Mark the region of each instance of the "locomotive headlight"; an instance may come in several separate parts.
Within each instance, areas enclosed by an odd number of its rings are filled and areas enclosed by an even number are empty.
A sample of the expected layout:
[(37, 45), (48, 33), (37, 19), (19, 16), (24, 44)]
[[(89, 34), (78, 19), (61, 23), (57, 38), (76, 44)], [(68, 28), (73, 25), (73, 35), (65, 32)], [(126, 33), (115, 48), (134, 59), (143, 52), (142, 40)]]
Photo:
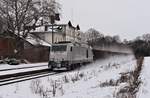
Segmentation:
[(57, 64), (57, 67), (61, 67), (61, 63), (59, 61)]

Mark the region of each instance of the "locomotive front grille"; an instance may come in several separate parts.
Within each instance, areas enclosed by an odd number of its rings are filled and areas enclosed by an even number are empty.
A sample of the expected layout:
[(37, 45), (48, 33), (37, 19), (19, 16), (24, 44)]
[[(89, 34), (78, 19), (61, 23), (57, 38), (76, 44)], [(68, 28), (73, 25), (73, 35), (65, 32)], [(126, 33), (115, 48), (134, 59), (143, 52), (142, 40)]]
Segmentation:
[(56, 65), (57, 68), (60, 68), (61, 66), (61, 62), (57, 62)]

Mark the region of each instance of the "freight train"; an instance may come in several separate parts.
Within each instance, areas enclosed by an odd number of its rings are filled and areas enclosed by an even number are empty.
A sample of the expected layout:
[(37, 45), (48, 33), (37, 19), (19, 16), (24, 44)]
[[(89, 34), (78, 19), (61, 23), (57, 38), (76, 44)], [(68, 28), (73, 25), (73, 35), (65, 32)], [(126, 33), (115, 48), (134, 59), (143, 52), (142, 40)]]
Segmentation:
[(62, 68), (65, 68), (66, 70), (70, 70), (75, 68), (83, 64), (92, 62), (93, 60), (93, 55), (92, 48), (86, 44), (75, 43), (71, 42), (61, 42), (53, 44), (52, 45), (51, 49), (50, 47), (49, 61), (48, 66), (50, 70)]

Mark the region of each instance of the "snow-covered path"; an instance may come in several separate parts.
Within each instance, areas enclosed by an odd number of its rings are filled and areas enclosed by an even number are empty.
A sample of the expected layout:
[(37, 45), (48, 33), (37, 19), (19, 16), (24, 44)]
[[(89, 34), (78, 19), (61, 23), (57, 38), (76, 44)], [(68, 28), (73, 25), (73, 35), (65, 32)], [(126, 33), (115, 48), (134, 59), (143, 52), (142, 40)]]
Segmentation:
[(140, 77), (142, 82), (138, 93), (137, 94), (137, 98), (149, 98), (150, 96), (150, 57), (145, 57), (144, 60), (143, 67)]

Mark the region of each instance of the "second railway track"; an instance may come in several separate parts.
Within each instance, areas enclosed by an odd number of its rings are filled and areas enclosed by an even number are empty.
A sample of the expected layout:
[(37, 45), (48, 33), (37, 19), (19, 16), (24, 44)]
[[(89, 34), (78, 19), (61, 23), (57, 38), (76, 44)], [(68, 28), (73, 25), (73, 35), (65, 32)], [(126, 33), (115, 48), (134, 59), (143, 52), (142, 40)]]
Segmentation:
[(37, 70), (25, 72), (21, 72), (12, 74), (2, 75), (0, 77), (0, 86), (11, 84), (24, 81), (33, 79), (43, 77), (52, 75), (60, 73), (58, 72), (50, 72), (49, 69), (40, 69), (42, 70)]
[(22, 69), (29, 69), (33, 68), (44, 67), (48, 65), (41, 65), (39, 66), (29, 66), (31, 67), (27, 66), (29, 67), (24, 67), (14, 68), (4, 69), (0, 69), (0, 72), (5, 71), (15, 70)]

